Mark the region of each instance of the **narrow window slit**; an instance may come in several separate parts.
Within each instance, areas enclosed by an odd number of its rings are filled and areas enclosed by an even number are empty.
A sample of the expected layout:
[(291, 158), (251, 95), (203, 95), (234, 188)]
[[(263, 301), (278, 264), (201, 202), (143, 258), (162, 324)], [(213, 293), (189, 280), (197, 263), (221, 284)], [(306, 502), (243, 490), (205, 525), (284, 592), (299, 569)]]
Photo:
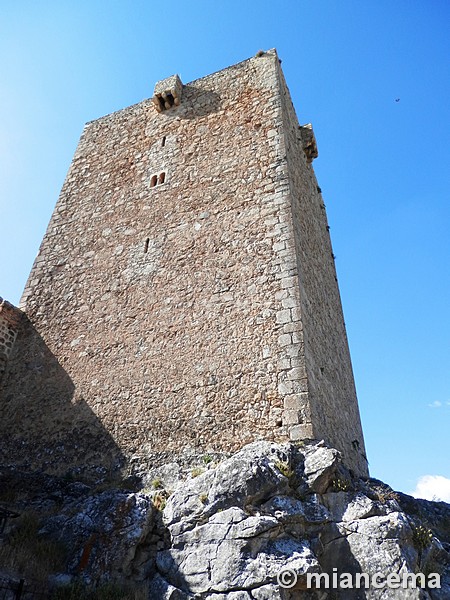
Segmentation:
[(157, 175), (153, 175), (150, 182), (150, 187), (155, 187), (157, 184)]
[(165, 172), (161, 172), (163, 173), (160, 173), (159, 177), (158, 184), (163, 184), (165, 181)]
[(164, 147), (166, 143), (166, 136), (163, 136), (161, 144), (161, 147)]
[(148, 253), (149, 244), (150, 240), (148, 237), (145, 242), (144, 248), (144, 252), (145, 254)]

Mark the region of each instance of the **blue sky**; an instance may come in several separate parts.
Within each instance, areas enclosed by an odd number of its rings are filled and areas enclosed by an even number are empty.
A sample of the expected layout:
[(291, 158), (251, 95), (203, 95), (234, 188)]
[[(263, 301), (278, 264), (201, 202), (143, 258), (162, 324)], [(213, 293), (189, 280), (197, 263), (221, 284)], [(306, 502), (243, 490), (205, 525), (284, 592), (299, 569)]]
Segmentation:
[(419, 478), (433, 475), (437, 494), (450, 500), (450, 408), (449, 353), (450, 328), (449, 229), (450, 35), (450, 5), (447, 0), (357, 0), (201, 1), (180, 2), (77, 0), (0, 1), (0, 236), (3, 254), (0, 263), (0, 295), (17, 304), (85, 122), (150, 97), (155, 82), (177, 72), (186, 83), (254, 55), (260, 49), (277, 48), (300, 122), (313, 122), (320, 154), (314, 165), (327, 208), (372, 475), (403, 491), (413, 491)]

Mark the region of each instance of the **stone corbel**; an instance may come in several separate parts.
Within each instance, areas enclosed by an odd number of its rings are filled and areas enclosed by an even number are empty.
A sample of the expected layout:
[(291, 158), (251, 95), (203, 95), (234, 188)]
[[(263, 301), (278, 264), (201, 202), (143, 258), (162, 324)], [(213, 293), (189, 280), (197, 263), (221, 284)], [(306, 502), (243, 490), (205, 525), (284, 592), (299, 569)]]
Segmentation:
[(308, 163), (312, 163), (313, 160), (318, 157), (318, 152), (317, 145), (311, 122), (307, 124), (299, 126), (300, 136), (302, 144), (303, 149), (307, 159)]
[(162, 112), (176, 106), (180, 106), (181, 101), (183, 85), (178, 75), (173, 75), (173, 76), (157, 82), (154, 89), (154, 94), (151, 101), (153, 102), (157, 111)]

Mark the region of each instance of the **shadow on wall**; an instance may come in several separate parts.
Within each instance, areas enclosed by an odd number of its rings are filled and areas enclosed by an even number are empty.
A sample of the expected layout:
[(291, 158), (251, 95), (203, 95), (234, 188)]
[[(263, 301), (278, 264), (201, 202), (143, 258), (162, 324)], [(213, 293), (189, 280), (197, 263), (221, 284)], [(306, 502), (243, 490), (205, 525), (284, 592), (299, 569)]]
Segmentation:
[(102, 478), (116, 473), (126, 460), (111, 436), (83, 399), (75, 398), (75, 388), (71, 379), (29, 320), (24, 314), (20, 330), (0, 388), (0, 452), (2, 465), (14, 465), (22, 470), (43, 471), (51, 474), (81, 476), (89, 480)]
[(178, 112), (180, 119), (192, 119), (209, 115), (210, 114), (215, 113), (221, 108), (221, 97), (215, 92), (189, 85), (185, 85), (183, 88), (183, 95), (180, 107), (184, 109)]

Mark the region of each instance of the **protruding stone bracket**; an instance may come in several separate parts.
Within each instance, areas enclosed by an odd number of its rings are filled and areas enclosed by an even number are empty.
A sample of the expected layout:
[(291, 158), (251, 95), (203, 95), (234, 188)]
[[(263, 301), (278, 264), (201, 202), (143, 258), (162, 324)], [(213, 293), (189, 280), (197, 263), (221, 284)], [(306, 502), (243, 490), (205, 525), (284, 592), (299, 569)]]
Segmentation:
[(180, 106), (181, 101), (183, 85), (178, 75), (173, 75), (173, 76), (157, 82), (154, 89), (154, 93), (152, 100), (158, 112), (162, 112), (176, 106)]
[(300, 126), (299, 125), (299, 129), (301, 138), (302, 146), (307, 159), (308, 163), (312, 163), (313, 160), (318, 157), (318, 152), (317, 145), (313, 130), (311, 123)]

